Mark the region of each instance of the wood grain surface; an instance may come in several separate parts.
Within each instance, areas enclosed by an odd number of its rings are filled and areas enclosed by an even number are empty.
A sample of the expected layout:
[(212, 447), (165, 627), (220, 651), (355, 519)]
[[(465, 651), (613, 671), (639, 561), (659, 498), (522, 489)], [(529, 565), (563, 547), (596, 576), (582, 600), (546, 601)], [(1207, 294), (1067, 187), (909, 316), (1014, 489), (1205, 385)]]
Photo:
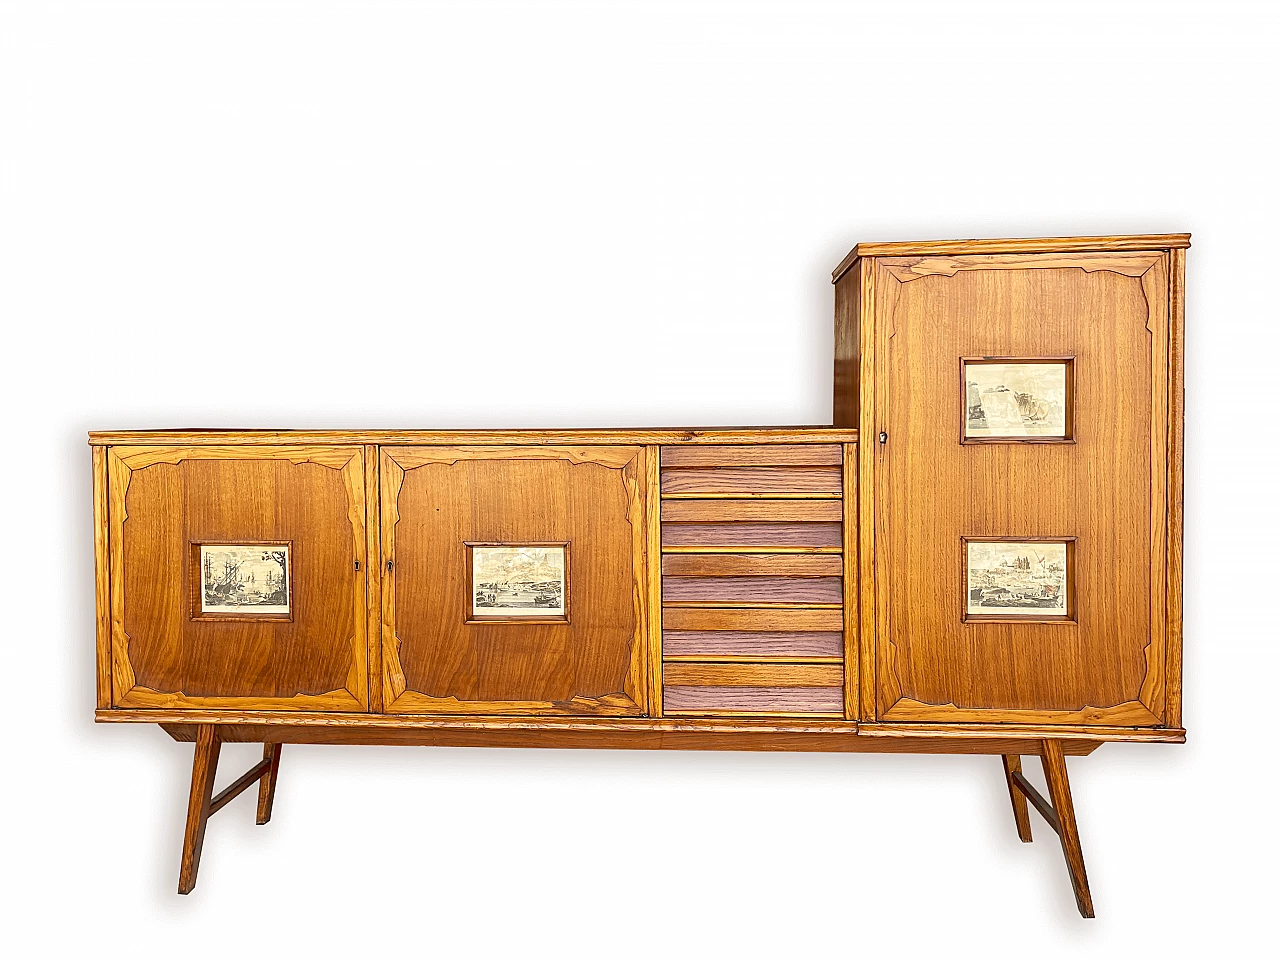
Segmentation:
[(662, 523), (662, 544), (663, 548), (681, 546), (763, 548), (768, 547), (820, 547), (839, 548), (842, 544), (840, 523), (764, 523), (731, 522), (727, 523)]
[[(393, 567), (384, 582), (384, 658), (386, 665), (385, 709), (394, 713), (550, 713), (636, 715), (643, 713), (648, 606), (644, 509), (645, 449), (637, 447), (453, 449), (384, 447), (382, 451), (383, 554)], [(569, 623), (467, 623), (466, 542), (536, 543), (564, 540), (572, 545)]]
[(663, 468), (661, 478), (662, 495), (689, 494), (714, 494), (771, 496), (802, 495), (838, 498), (841, 493), (841, 470), (839, 466), (792, 467), (766, 466)]
[(718, 630), (756, 632), (840, 632), (843, 626), (843, 617), (840, 610), (778, 609), (724, 609), (668, 608), (663, 611), (663, 631), (714, 631)]
[(840, 632), (714, 631), (666, 630), (663, 634), (663, 650), (666, 657), (743, 657), (787, 659), (820, 657), (838, 658), (843, 656), (843, 637)]
[(669, 554), (662, 557), (661, 570), (663, 577), (748, 577), (765, 576), (788, 577), (823, 577), (840, 576), (844, 571), (843, 558), (839, 555), (747, 554)]
[(663, 579), (663, 601), (707, 601), (752, 603), (841, 603), (842, 583), (841, 577), (812, 578), (778, 577), (680, 577)]
[(739, 500), (725, 499), (667, 499), (662, 502), (661, 517), (663, 522), (732, 522), (736, 521), (777, 522), (840, 522), (842, 518), (842, 504), (840, 500), (809, 499), (786, 499), (780, 500), (758, 499)]
[(751, 686), (774, 687), (822, 687), (839, 686), (842, 682), (843, 667), (839, 664), (682, 663), (664, 663), (664, 684), (669, 687), (676, 686)]
[(779, 714), (792, 713), (843, 716), (843, 686), (816, 687), (703, 686), (667, 686), (664, 690), (664, 703), (668, 715), (689, 713), (710, 714), (730, 714), (740, 712), (756, 714)]
[(750, 466), (776, 465), (793, 466), (828, 466), (841, 464), (841, 448), (836, 444), (762, 445), (752, 443), (740, 445), (723, 444), (696, 446), (664, 446), (661, 451), (661, 467)]

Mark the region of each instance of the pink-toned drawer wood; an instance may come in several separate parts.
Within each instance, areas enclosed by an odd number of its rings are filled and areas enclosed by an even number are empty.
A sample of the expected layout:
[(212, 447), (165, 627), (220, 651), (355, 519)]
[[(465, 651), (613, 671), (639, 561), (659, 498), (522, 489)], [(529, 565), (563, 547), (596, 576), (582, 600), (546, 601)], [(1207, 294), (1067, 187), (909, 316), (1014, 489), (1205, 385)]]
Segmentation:
[(675, 577), (840, 577), (844, 571), (843, 556), (831, 554), (753, 554), (749, 553), (729, 554), (668, 554), (663, 557), (661, 571), (664, 578)]
[(660, 485), (662, 495), (711, 495), (785, 497), (789, 496), (812, 497), (841, 497), (842, 468), (838, 466), (812, 466), (794, 467), (780, 466), (714, 467), (678, 467), (662, 469)]
[(842, 579), (838, 577), (806, 578), (789, 577), (664, 577), (662, 584), (662, 595), (664, 602), (771, 603), (842, 603)]
[(686, 630), (665, 630), (663, 634), (663, 654), (667, 657), (698, 657), (715, 658), (722, 657), (774, 659), (829, 658), (843, 657), (843, 634), (837, 631), (819, 632), (780, 631)]
[(664, 523), (675, 522), (842, 522), (843, 501), (815, 499), (758, 499), (700, 499), (666, 500), (662, 501), (661, 518)]
[(769, 715), (796, 714), (843, 717), (843, 689), (839, 687), (804, 688), (735, 686), (727, 687), (696, 687), (668, 686), (664, 688), (664, 715), (688, 715), (764, 714)]

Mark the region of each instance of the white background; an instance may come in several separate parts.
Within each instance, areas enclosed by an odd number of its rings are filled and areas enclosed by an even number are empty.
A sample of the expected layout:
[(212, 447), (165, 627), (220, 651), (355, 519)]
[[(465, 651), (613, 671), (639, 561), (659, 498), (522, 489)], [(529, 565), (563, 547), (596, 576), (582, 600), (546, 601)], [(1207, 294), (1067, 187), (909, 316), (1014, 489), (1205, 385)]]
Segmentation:
[[(10, 956), (671, 956), (1172, 956), (1260, 954), (1275, 899), (1276, 481), (1276, 7), (1262, 3), (239, 4), (223, 3), (4, 3), (0, 10), (0, 308), (5, 430), (1, 929)], [(212, 820), (196, 893), (174, 894), (191, 752), (151, 727), (94, 726), (89, 429), (163, 427), (492, 427), (822, 423), (830, 420), (832, 269), (856, 241), (1188, 231), (1186, 535), (1186, 746), (1110, 746), (1070, 764), (1098, 920), (1078, 920), (1056, 838), (1037, 821), (1034, 845), (1018, 844), (996, 759), (313, 747), (286, 747), (274, 822), (255, 828), (249, 798)], [(225, 747), (222, 784), (253, 762), (252, 747)]]

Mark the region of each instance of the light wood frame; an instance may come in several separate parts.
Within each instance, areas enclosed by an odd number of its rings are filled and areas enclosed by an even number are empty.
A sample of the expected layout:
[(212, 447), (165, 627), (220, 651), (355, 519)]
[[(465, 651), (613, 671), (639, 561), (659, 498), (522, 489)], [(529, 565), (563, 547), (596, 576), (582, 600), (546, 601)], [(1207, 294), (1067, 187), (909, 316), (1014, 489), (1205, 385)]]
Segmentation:
[[(106, 448), (107, 501), (105, 514), (108, 567), (110, 624), (111, 708), (226, 710), (232, 712), (251, 710), (362, 712), (368, 710), (369, 664), (367, 621), (361, 614), (367, 607), (369, 573), (365, 550), (367, 546), (365, 456), (363, 446), (284, 445), (249, 447), (225, 444), (226, 435), (219, 435), (224, 443), (122, 446)], [(127, 520), (127, 495), (133, 473), (160, 464), (176, 464), (188, 459), (271, 459), (313, 464), (339, 471), (347, 494), (353, 553), (360, 565), (362, 575), (352, 577), (355, 615), (353, 636), (349, 640), (351, 659), (345, 686), (328, 692), (282, 697), (190, 696), (181, 691), (159, 691), (138, 684), (129, 655), (130, 636), (125, 631), (124, 525)]]
[[(570, 594), (571, 590), (570, 541), (518, 542), (478, 542), (464, 541), (466, 565), (465, 584), (467, 589), (464, 624), (485, 623), (529, 624), (570, 623)], [(524, 614), (502, 615), (479, 615), (474, 612), (474, 550), (478, 548), (493, 547), (506, 548), (533, 547), (559, 547), (563, 550), (564, 569), (562, 614), (542, 616)]]
[[(960, 441), (961, 445), (999, 443), (1040, 443), (1075, 444), (1076, 403), (1075, 394), (1075, 356), (1034, 356), (1020, 357), (976, 356), (963, 356), (959, 358), (960, 368)], [(976, 365), (993, 364), (1046, 364), (1061, 365), (1065, 366), (1064, 436), (1004, 436), (972, 437), (967, 434), (968, 413), (967, 394), (967, 367), (971, 364)]]
[[(1074, 566), (1076, 537), (1021, 537), (961, 536), (961, 621), (967, 623), (1026, 623), (1077, 624), (1075, 591), (1076, 583)], [(1066, 614), (1059, 616), (1032, 614), (972, 614), (968, 609), (969, 575), (968, 548), (971, 543), (1058, 543), (1066, 545)]]
[[(189, 611), (188, 616), (189, 621), (278, 622), (293, 622), (295, 618), (296, 596), (294, 589), (294, 546), (292, 540), (245, 540), (233, 541), (193, 540), (188, 542), (185, 577), (188, 584)], [(200, 548), (212, 546), (249, 546), (258, 547), (285, 546), (288, 551), (288, 561), (285, 573), (288, 581), (289, 610), (285, 613), (255, 613), (248, 611), (241, 613), (202, 611), (203, 587), (202, 567), (200, 561)]]

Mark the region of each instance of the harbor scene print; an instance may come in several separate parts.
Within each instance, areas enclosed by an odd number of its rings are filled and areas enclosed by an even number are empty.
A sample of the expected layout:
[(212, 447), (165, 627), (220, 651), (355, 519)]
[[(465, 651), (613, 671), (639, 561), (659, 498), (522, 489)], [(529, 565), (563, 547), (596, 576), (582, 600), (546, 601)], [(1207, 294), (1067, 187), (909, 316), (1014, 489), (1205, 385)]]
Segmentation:
[(566, 571), (566, 547), (561, 545), (471, 545), (472, 616), (485, 618), (518, 617), (544, 617), (561, 618), (565, 617)]
[(288, 614), (290, 610), (289, 544), (227, 545), (202, 545), (199, 554), (201, 573), (201, 613), (271, 614)]
[(964, 366), (965, 413), (965, 439), (1034, 437), (1067, 438), (1067, 362), (985, 362), (965, 361)]
[(967, 567), (967, 615), (972, 616), (1032, 616), (1067, 617), (1068, 544), (1060, 541), (1013, 542), (966, 541)]

